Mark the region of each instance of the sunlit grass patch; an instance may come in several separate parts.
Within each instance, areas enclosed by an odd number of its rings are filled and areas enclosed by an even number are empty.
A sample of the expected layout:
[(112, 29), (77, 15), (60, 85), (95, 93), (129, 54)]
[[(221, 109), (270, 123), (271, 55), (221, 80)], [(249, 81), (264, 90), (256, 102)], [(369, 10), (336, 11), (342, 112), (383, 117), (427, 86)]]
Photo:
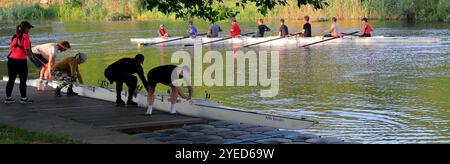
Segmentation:
[(53, 134), (47, 133), (43, 133), (33, 132), (18, 128), (11, 127), (3, 125), (0, 125), (0, 144), (83, 144), (83, 142), (81, 141), (69, 139), (64, 137)]

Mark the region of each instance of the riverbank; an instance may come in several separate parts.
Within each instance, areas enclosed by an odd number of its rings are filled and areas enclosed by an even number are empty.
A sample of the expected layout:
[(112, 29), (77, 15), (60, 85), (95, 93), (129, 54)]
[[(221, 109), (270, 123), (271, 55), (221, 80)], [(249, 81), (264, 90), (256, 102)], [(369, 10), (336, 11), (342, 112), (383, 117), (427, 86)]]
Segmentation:
[[(444, 0), (440, 0), (429, 2), (423, 2), (420, 0), (410, 0), (388, 1), (370, 0), (366, 1), (354, 0), (339, 1), (341, 0), (326, 0), (330, 5), (324, 9), (316, 10), (309, 6), (297, 7), (295, 1), (289, 0), (289, 6), (279, 6), (265, 16), (259, 14), (255, 5), (251, 4), (244, 9), (235, 8), (241, 12), (237, 17), (241, 20), (254, 20), (258, 18), (276, 19), (283, 18), (290, 20), (302, 20), (304, 15), (309, 15), (314, 20), (325, 20), (333, 17), (350, 20), (365, 17), (372, 19), (383, 20), (410, 20), (430, 22), (431, 21), (450, 21), (450, 1)], [(88, 0), (56, 0), (49, 4), (36, 4), (35, 1), (24, 1), (20, 3), (12, 1), (8, 1), (0, 6), (0, 20), (7, 21), (7, 20), (24, 19), (30, 20), (43, 19), (53, 19), (63, 21), (71, 21), (75, 20), (90, 21), (121, 21), (125, 20), (142, 21), (165, 19), (170, 19), (175, 20), (175, 15), (166, 15), (157, 11), (150, 11), (143, 9), (140, 0), (122, 0), (114, 1), (102, 0), (98, 1)], [(234, 1), (226, 1), (225, 5), (233, 8)]]

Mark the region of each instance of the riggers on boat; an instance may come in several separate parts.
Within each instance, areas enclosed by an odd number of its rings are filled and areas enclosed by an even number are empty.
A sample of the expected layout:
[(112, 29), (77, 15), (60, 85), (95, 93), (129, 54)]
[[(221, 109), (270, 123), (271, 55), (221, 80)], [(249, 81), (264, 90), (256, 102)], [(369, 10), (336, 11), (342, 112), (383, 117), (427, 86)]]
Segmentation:
[[(271, 127), (290, 130), (299, 130), (308, 128), (318, 123), (319, 122), (310, 119), (261, 113), (256, 111), (250, 111), (227, 107), (223, 106), (218, 103), (211, 102), (206, 99), (195, 99), (188, 101), (179, 99), (177, 102), (178, 113), (184, 115), (214, 120), (230, 121)], [(115, 102), (116, 98), (116, 94), (115, 90), (105, 88), (77, 85), (72, 89), (81, 96), (96, 99), (112, 102)], [(155, 98), (154, 109), (156, 109), (165, 112), (170, 112), (170, 95), (157, 95)], [(136, 94), (135, 99), (138, 103), (140, 107), (147, 108), (147, 95), (139, 93), (140, 94)], [(33, 87), (43, 87), (44, 85), (40, 80), (30, 80), (26, 84)], [(54, 88), (58, 85), (56, 82), (52, 82), (45, 85), (46, 87)], [(124, 98), (128, 96), (126, 90), (122, 95)], [(8, 80), (8, 78), (4, 76), (3, 81)]]
[[(178, 113), (185, 115), (215, 120), (231, 121), (244, 123), (278, 128), (282, 129), (295, 130), (305, 129), (311, 127), (318, 122), (304, 118), (300, 118), (284, 116), (276, 115), (269, 115), (254, 111), (249, 111), (233, 108), (223, 106), (217, 103), (211, 102), (205, 99), (194, 99), (190, 101), (179, 100), (176, 104), (180, 110), (178, 110)], [(154, 108), (167, 112), (170, 112), (170, 106), (171, 104), (169, 95), (160, 95), (155, 98)]]
[[(432, 43), (437, 42), (443, 40), (439, 38), (427, 37), (393, 37), (375, 36), (371, 37), (349, 36), (345, 36), (345, 37), (337, 39), (324, 43), (325, 44), (348, 43), (359, 44), (398, 43)], [(213, 41), (224, 39), (225, 38), (216, 38), (198, 37), (196, 38), (187, 38), (161, 44), (157, 44), (162, 46), (171, 45), (201, 45), (204, 43), (212, 42), (212, 44), (219, 45), (221, 44), (226, 45), (234, 44), (243, 46), (257, 43), (275, 39), (280, 37), (266, 37), (262, 38), (246, 37), (234, 38), (221, 41), (217, 42), (213, 42)], [(263, 46), (301, 46), (325, 40), (330, 38), (320, 36), (307, 38), (303, 37), (295, 36), (264, 43), (258, 45)], [(141, 45), (156, 43), (174, 39), (181, 38), (182, 37), (175, 37), (166, 39), (160, 38), (134, 38), (130, 39), (131, 42), (136, 44)]]

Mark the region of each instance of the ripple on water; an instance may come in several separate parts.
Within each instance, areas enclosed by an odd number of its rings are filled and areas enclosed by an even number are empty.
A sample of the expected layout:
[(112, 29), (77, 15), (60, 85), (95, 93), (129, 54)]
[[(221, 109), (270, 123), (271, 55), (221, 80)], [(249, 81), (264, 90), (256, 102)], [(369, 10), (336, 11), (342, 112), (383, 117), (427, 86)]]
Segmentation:
[(294, 104), (296, 100), (292, 99), (278, 99), (274, 100), (263, 100), (254, 102), (257, 104), (264, 105), (279, 105)]
[(300, 111), (296, 114), (306, 114), (319, 121), (319, 124), (310, 129), (302, 130), (305, 132), (318, 134), (324, 136), (336, 137), (347, 140), (365, 143), (381, 144), (398, 143), (450, 143), (450, 137), (447, 130), (441, 130), (440, 133), (435, 130), (428, 127), (424, 127), (422, 122), (427, 122), (430, 124), (434, 124), (440, 122), (444, 124), (448, 123), (448, 121), (427, 117), (416, 117), (404, 112), (395, 112), (388, 110), (378, 110), (358, 109), (346, 108), (341, 110), (337, 110), (316, 112), (310, 112)]

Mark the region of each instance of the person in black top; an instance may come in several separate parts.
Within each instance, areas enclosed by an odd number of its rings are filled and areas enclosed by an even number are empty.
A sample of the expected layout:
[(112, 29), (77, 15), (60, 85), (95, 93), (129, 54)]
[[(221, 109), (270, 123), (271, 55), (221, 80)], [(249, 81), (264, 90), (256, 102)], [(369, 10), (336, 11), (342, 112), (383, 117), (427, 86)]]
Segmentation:
[(265, 32), (267, 31), (271, 31), (271, 29), (265, 25), (263, 19), (259, 18), (261, 19), (258, 19), (258, 24), (259, 24), (257, 33), (256, 33), (255, 37), (264, 37)]
[[(147, 98), (148, 102), (148, 107), (146, 115), (152, 115), (155, 91), (156, 85), (160, 83), (171, 87), (171, 110), (170, 114), (172, 115), (176, 114), (175, 105), (179, 94), (183, 98), (189, 100), (192, 98), (192, 89), (191, 82), (189, 76), (190, 69), (187, 67), (178, 67), (174, 65), (163, 65), (165, 66), (160, 66), (153, 69), (149, 71), (147, 76), (148, 80), (148, 86), (150, 90)], [(177, 81), (182, 80), (186, 84), (189, 91), (189, 95), (187, 96), (183, 93), (180, 87), (182, 82)]]
[(312, 28), (310, 23), (309, 22), (310, 18), (309, 16), (305, 16), (304, 19), (306, 23), (304, 24), (303, 29), (303, 37), (312, 37)]
[(129, 89), (127, 105), (132, 105), (134, 106), (139, 105), (133, 101), (133, 96), (137, 87), (137, 78), (133, 74), (137, 73), (147, 91), (149, 91), (147, 79), (146, 81), (143, 70), (142, 65), (144, 61), (144, 57), (142, 54), (138, 54), (135, 58), (125, 58), (121, 59), (107, 67), (104, 73), (105, 76), (110, 82), (112, 85), (116, 81), (117, 98), (116, 103), (119, 105), (123, 105), (126, 103), (121, 99), (121, 95), (123, 83), (126, 83)]
[(309, 24), (310, 17), (308, 16), (306, 16), (304, 17), (305, 23), (303, 26), (303, 30), (300, 32), (293, 34), (296, 35), (301, 35), (303, 37), (312, 37), (312, 28), (310, 22)]
[(284, 19), (280, 19), (281, 26), (279, 30), (279, 36), (281, 37), (285, 37), (289, 36), (289, 33), (288, 28), (285, 24), (285, 20)]

